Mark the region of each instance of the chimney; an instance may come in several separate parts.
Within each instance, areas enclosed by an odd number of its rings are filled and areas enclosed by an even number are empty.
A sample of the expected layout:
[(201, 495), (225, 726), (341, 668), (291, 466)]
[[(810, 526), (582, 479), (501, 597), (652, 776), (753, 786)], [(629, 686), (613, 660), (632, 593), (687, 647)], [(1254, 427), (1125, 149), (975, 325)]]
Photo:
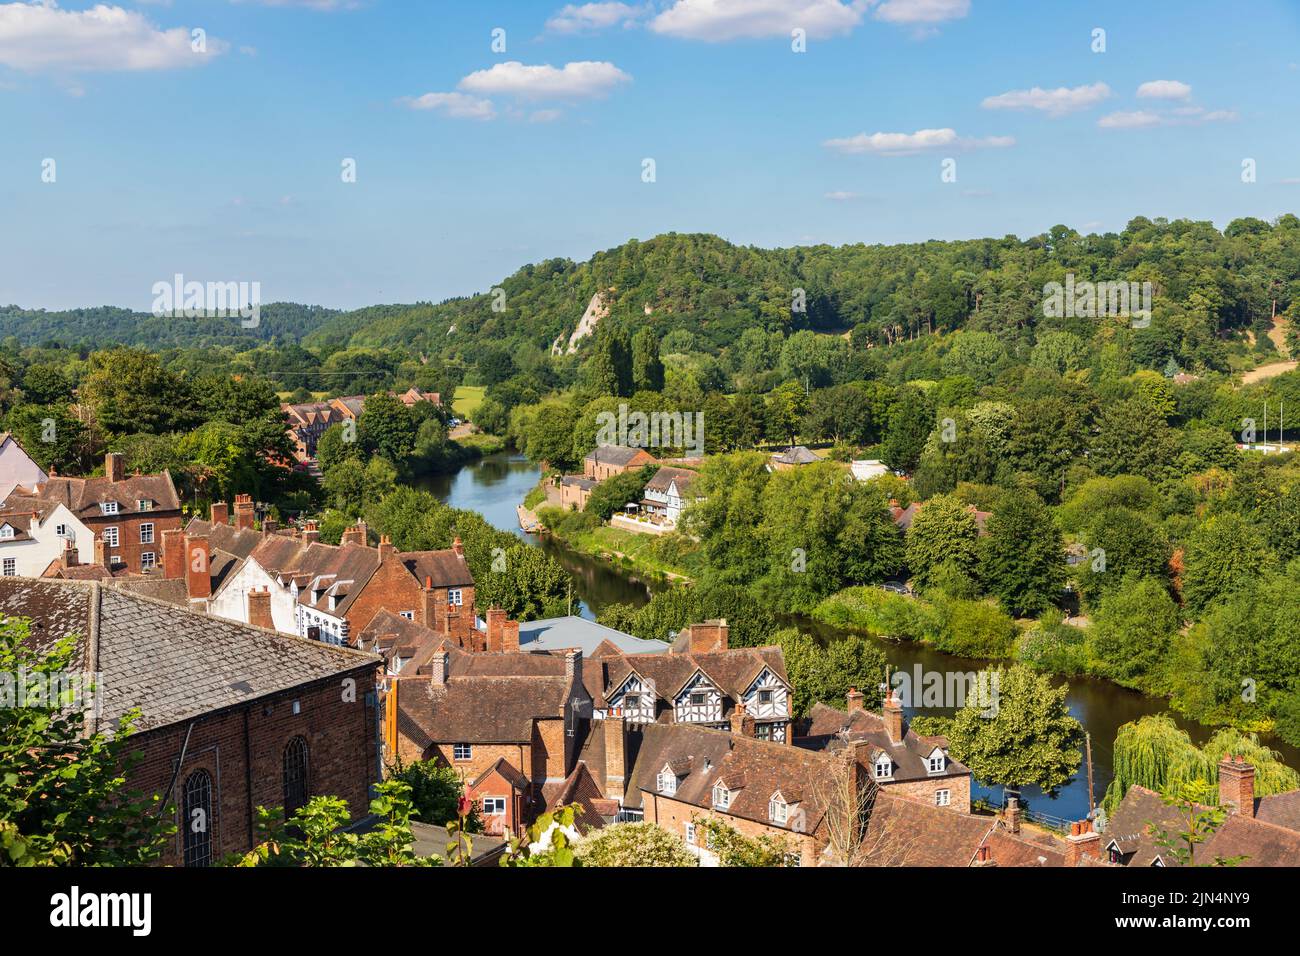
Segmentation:
[(378, 552), (381, 563), (397, 553), (396, 547), (391, 543), (391, 539), (386, 535), (381, 535), (378, 547)]
[(486, 616), (486, 631), (487, 650), (497, 652), (504, 650), (503, 643), (503, 626), (507, 617), (505, 609), (492, 607), (488, 609)]
[(65, 569), (78, 566), (78, 553), (74, 539), (66, 539), (64, 549), (60, 556), (60, 566)]
[(228, 503), (223, 500), (221, 501), (214, 501), (211, 506), (211, 524), (218, 525), (224, 526), (229, 524), (229, 508)]
[(279, 528), (279, 523), (273, 518), (268, 517), (263, 519), (262, 526), (262, 530), (264, 534), (275, 534)]
[(728, 649), (729, 628), (725, 619), (689, 625), (689, 653), (708, 653), (718, 651), (724, 651)]
[(900, 700), (891, 689), (883, 703), (882, 710), (885, 726), (890, 742), (902, 742), (905, 731), (903, 717), (903, 707)]
[(301, 537), (302, 541), (307, 544), (318, 542), (319, 538), (318, 522), (309, 519), (305, 524)]
[(432, 683), (439, 686), (444, 685), (447, 680), (449, 655), (447, 651), (441, 650), (432, 655), (431, 661), (432, 669)]
[(626, 733), (625, 722), (621, 708), (610, 708), (603, 723), (605, 758), (605, 778), (604, 796), (608, 799), (616, 799), (621, 803), (625, 793), (626, 761)]
[(447, 630), (444, 624), (445, 600), (441, 599), (440, 591), (434, 589), (430, 576), (426, 576), (422, 593), (422, 607), (423, 625), (439, 633), (446, 634)]
[(755, 719), (748, 714), (744, 702), (737, 703), (730, 716), (731, 733), (736, 736), (755, 737)]
[(185, 577), (185, 556), (183, 540), (184, 532), (180, 529), (169, 529), (162, 532), (163, 577), (168, 580), (178, 580)]
[(976, 867), (987, 867), (996, 866), (996, 862), (992, 860), (990, 848), (986, 845), (982, 845), (978, 847), (975, 858), (972, 865)]
[(1241, 816), (1254, 817), (1255, 813), (1254, 785), (1255, 777), (1255, 768), (1241, 757), (1226, 756), (1218, 765), (1219, 804), (1224, 807), (1233, 807)]
[(1080, 822), (1072, 823), (1070, 836), (1066, 840), (1065, 858), (1064, 865), (1070, 867), (1077, 866), (1085, 856), (1094, 859), (1100, 859), (1101, 843), (1101, 836), (1093, 829), (1091, 821), (1085, 820)]
[(508, 652), (518, 652), (520, 648), (519, 635), (520, 623), (516, 620), (505, 620), (502, 625), (502, 650)]
[(110, 453), (106, 454), (105, 463), (105, 474), (109, 481), (115, 483), (125, 480), (125, 469), (124, 458), (121, 453)]
[(1006, 828), (1010, 833), (1016, 834), (1020, 833), (1023, 813), (1017, 796), (1008, 796), (1006, 805), (1003, 811), (1003, 821)]
[(271, 608), (271, 594), (268, 588), (250, 590), (247, 595), (248, 612), (248, 623), (254, 626), (273, 630), (274, 626)]
[(208, 538), (204, 534), (186, 537), (186, 569), (187, 595), (190, 600), (206, 599), (211, 596), (211, 583)]
[(851, 687), (846, 697), (846, 710), (851, 714), (855, 712), (864, 710), (864, 695), (854, 687)]
[(340, 544), (345, 545), (352, 544), (362, 546), (367, 545), (367, 538), (365, 526), (359, 523), (344, 530), (341, 536)]
[(458, 534), (454, 539), (452, 549), (458, 557), (464, 559), (464, 550), (463, 543)]
[(237, 530), (248, 530), (254, 528), (254, 505), (250, 495), (244, 494), (235, 496), (235, 526)]
[(581, 676), (582, 658), (582, 652), (578, 649), (572, 649), (565, 652), (565, 676), (571, 683), (576, 676)]
[(110, 561), (110, 556), (106, 542), (102, 537), (97, 536), (94, 541), (94, 563), (105, 568), (111, 568)]

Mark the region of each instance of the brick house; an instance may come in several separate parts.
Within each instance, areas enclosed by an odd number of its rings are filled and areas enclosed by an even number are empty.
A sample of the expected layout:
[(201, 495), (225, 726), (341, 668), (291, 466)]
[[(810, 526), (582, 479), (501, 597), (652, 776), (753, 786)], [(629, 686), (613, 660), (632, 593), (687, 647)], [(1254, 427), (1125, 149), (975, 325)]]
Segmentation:
[(601, 445), (586, 455), (584, 461), (584, 476), (598, 482), (622, 473), (655, 463), (655, 458), (643, 449), (617, 445)]
[(181, 527), (181, 506), (171, 477), (168, 471), (149, 475), (126, 475), (123, 455), (109, 452), (105, 458), (105, 476), (90, 478), (52, 477), (31, 489), (18, 489), (24, 498), (63, 506), (103, 544), (103, 553), (95, 561), (111, 569), (137, 573), (149, 572), (161, 563), (162, 534)]
[(344, 422), (349, 418), (331, 402), (312, 402), (295, 404), (281, 404), (281, 410), (287, 420), (287, 433), (294, 448), (295, 457), (302, 462), (315, 459), (317, 444), (321, 436), (330, 426)]
[(970, 807), (971, 771), (948, 754), (948, 743), (944, 737), (917, 735), (905, 721), (902, 704), (893, 694), (883, 703), (881, 715), (864, 710), (862, 693), (850, 689), (845, 711), (818, 702), (796, 730), (794, 742), (797, 747), (831, 753), (852, 748), (859, 763), (866, 768), (882, 791), (909, 796), (932, 805), (968, 811)]
[[(173, 807), (178, 828), (160, 860), (165, 865), (205, 866), (255, 845), (256, 806), (296, 808), (318, 793), (345, 798), (355, 820), (367, 813), (370, 786), (379, 778), (378, 711), (374, 690), (380, 659), (371, 655), (197, 614), (170, 604), (95, 583), (12, 578), (0, 580), (0, 614), (31, 618), (37, 647), (76, 634), (80, 668), (99, 675), (97, 728), (108, 731), (132, 707), (143, 712), (130, 743), (141, 758), (128, 775), (126, 788), (163, 797)], [(186, 823), (206, 819), (206, 829)]]
[(599, 483), (596, 479), (580, 476), (564, 476), (559, 481), (560, 505), (564, 510), (584, 511), (592, 492)]

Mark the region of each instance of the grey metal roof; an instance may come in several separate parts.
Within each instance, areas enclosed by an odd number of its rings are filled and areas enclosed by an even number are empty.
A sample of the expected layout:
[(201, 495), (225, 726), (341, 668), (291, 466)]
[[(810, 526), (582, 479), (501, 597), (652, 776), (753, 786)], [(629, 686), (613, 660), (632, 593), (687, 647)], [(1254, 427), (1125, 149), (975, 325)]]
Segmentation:
[(603, 641), (608, 641), (625, 653), (665, 653), (670, 647), (663, 641), (641, 639), (577, 616), (566, 616), (538, 620), (520, 624), (520, 648), (526, 651), (554, 650), (576, 648), (588, 657)]

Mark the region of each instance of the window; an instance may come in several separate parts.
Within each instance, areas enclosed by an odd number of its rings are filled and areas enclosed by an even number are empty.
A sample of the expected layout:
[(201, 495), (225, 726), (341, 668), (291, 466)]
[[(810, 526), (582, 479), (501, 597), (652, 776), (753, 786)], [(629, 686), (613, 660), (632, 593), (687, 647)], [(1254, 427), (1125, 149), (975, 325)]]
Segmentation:
[(453, 745), (453, 754), (454, 760), (461, 761), (466, 761), (472, 759), (472, 745), (465, 743), (458, 743)]
[(118, 527), (106, 527), (103, 532), (103, 539), (108, 547), (116, 548), (119, 544)]
[(886, 756), (882, 756), (875, 762), (875, 777), (878, 779), (888, 779), (892, 777), (892, 760)]
[(950, 806), (950, 791), (946, 789), (935, 790), (935, 806)]
[(119, 504), (115, 501), (106, 501), (101, 503), (101, 513), (104, 515), (115, 515), (119, 513)]
[(448, 590), (448, 601), (449, 605), (458, 607), (463, 605), (463, 597), (462, 590), (458, 588)]
[(624, 702), (624, 707), (630, 709), (638, 709), (640, 705), (640, 699), (639, 695), (633, 694), (625, 695)]
[(758, 703), (761, 705), (770, 705), (773, 701), (773, 690), (768, 689), (758, 691)]
[(401, 617), (409, 621), (414, 621), (414, 611), (407, 610), (400, 613)]
[(0, 539), (7, 540), (13, 538), (15, 533), (13, 527), (7, 524), (0, 526)]
[(140, 526), (140, 543), (145, 544), (153, 543), (154, 539), (154, 523), (142, 523)]
[(156, 565), (155, 552), (143, 552), (141, 555), (141, 568), (143, 571), (152, 570)]
[(945, 757), (940, 753), (930, 757), (928, 761), (928, 768), (930, 773), (942, 773), (945, 767)]
[(691, 692), (689, 696), (689, 702), (691, 706), (703, 706), (706, 702), (706, 694), (703, 692)]
[(56, 534), (57, 536), (66, 538), (71, 537), (67, 526), (63, 524), (56, 525)]
[(2, 570), (3, 576), (16, 576), (16, 559), (12, 558), (3, 558)]
[(483, 797), (482, 802), (483, 809), (482, 812), (486, 815), (504, 815), (506, 811), (506, 797)]
[(657, 775), (657, 789), (661, 792), (667, 795), (675, 795), (677, 784), (677, 777), (675, 773), (669, 769), (666, 768)]
[(688, 845), (696, 845), (696, 829), (694, 823), (688, 821), (685, 825), (685, 840)]
[(286, 818), (292, 816), (295, 811), (307, 803), (308, 793), (308, 750), (306, 740), (299, 736), (292, 739), (286, 747), (283, 754), (283, 805)]
[(782, 800), (778, 796), (774, 795), (769, 802), (769, 817), (771, 821), (780, 824), (785, 824), (788, 816), (788, 805)]
[(153, 502), (149, 499), (138, 499), (136, 503), (138, 511), (151, 511), (153, 508)]
[(183, 835), (183, 862), (185, 867), (206, 867), (212, 863), (211, 840), (211, 778), (206, 770), (196, 770), (184, 782), (182, 807), (183, 811), (182, 829)]
[(725, 785), (720, 783), (715, 785), (712, 791), (712, 796), (713, 804), (716, 808), (725, 810), (729, 807), (731, 796), (730, 792)]

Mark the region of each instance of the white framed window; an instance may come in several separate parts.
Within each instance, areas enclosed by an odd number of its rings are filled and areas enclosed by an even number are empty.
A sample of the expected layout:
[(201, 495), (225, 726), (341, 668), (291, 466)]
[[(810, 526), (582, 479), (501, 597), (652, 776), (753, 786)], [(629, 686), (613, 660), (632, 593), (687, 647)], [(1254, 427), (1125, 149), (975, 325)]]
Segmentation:
[(108, 547), (116, 548), (119, 544), (118, 527), (106, 527), (103, 532), (103, 540)]
[(154, 540), (154, 523), (142, 523), (140, 526), (140, 543), (145, 544), (151, 544)]
[(0, 525), (0, 540), (6, 540), (13, 539), (15, 534), (14, 528), (7, 524), (3, 525)]
[(624, 699), (624, 707), (630, 709), (639, 709), (640, 703), (640, 699), (639, 695), (633, 694), (627, 694)]
[(875, 777), (878, 779), (888, 779), (892, 777), (892, 760), (886, 756), (882, 756), (875, 762)]
[(414, 621), (414, 611), (407, 610), (400, 612), (400, 616), (405, 619), (409, 621)]
[(714, 786), (712, 792), (713, 805), (719, 809), (725, 809), (729, 808), (731, 798), (731, 794), (728, 788), (724, 785), (720, 783)]
[(946, 789), (935, 790), (935, 806), (949, 806), (951, 801), (950, 791)]
[(153, 510), (153, 502), (149, 499), (138, 499), (136, 503), (138, 511), (149, 511)]
[(16, 576), (16, 559), (12, 558), (3, 558), (2, 571), (3, 576)]
[(706, 702), (706, 694), (703, 692), (691, 692), (689, 696), (689, 702), (691, 706), (703, 706)]
[(472, 746), (467, 743), (458, 743), (453, 745), (453, 759), (459, 761), (466, 761), (472, 759)]
[(675, 795), (677, 786), (677, 777), (675, 773), (670, 770), (663, 770), (657, 776), (657, 789), (661, 792), (667, 795)]
[(506, 798), (498, 796), (482, 797), (483, 815), (504, 815), (506, 811)]
[(154, 552), (141, 552), (141, 570), (152, 570), (156, 565), (156, 558)]
[(448, 601), (449, 605), (458, 607), (463, 605), (463, 595), (462, 590), (458, 588), (448, 590)]
[(945, 757), (941, 754), (935, 754), (928, 759), (928, 768), (930, 773), (940, 773), (944, 771), (945, 767)]
[(115, 515), (119, 513), (119, 504), (115, 501), (105, 501), (101, 503), (101, 514), (106, 515)]
[(771, 821), (780, 824), (786, 824), (788, 816), (788, 805), (778, 797), (774, 795), (769, 802), (769, 817)]
[(56, 525), (56, 535), (60, 537), (67, 538), (72, 537), (67, 525), (63, 524)]
[(685, 825), (685, 840), (688, 845), (696, 845), (696, 828), (694, 822), (687, 822)]

